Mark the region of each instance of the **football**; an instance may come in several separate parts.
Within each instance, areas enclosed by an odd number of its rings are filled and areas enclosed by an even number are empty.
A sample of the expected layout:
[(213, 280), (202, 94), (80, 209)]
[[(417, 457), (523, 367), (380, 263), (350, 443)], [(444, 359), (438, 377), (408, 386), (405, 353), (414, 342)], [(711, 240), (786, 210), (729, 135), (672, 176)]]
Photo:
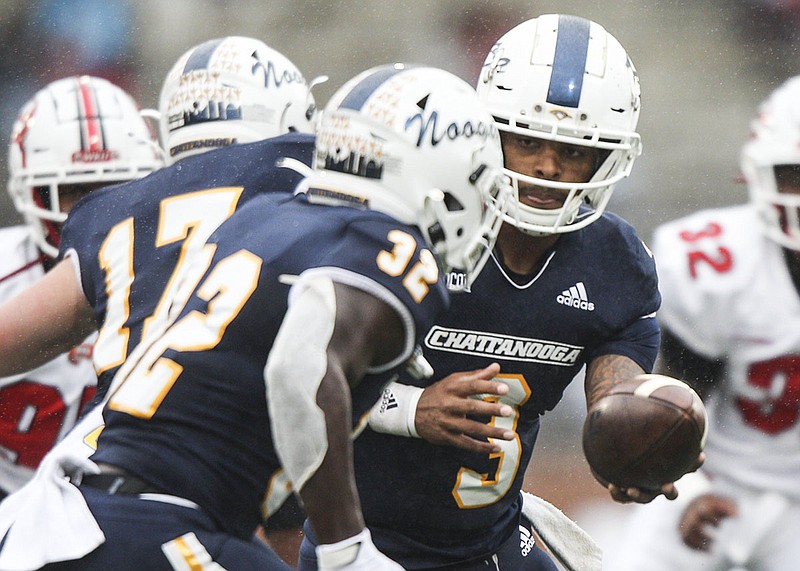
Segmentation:
[(591, 407), (587, 414), (583, 432), (583, 448), (588, 464), (598, 479), (624, 488), (633, 487), (651, 491), (657, 490), (665, 483), (673, 482), (696, 467), (697, 457), (704, 448), (707, 431), (707, 420), (705, 408), (698, 394), (684, 382), (664, 375), (646, 374), (618, 384)]

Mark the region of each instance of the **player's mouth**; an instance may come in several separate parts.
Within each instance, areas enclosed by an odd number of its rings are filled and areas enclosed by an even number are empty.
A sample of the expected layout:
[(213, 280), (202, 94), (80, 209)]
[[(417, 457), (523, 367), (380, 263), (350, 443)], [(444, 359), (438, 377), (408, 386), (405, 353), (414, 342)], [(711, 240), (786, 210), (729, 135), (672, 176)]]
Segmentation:
[(524, 204), (535, 208), (550, 209), (559, 208), (563, 205), (567, 195), (567, 191), (533, 186), (526, 186), (518, 188), (519, 200)]

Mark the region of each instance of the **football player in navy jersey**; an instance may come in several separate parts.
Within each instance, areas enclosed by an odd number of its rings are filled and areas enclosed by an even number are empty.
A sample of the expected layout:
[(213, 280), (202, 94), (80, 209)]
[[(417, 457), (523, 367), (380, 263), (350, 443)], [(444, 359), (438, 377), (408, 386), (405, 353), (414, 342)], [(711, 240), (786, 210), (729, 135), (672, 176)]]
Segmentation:
[[(224, 222), (177, 277), (165, 311), (169, 318), (148, 323), (141, 343), (127, 356), (106, 395), (103, 412), (106, 423), (91, 461), (63, 467), (73, 483), (52, 482), (69, 501), (51, 503), (41, 516), (86, 521), (83, 537), (75, 536), (57, 569), (172, 569), (195, 563), (229, 569), (286, 569), (268, 550), (251, 542), (255, 526), (277, 508), (293, 486), (300, 494), (320, 544), (317, 549), (321, 569), (400, 569), (375, 549), (362, 520), (352, 469), (351, 429), (360, 428), (391, 375), (412, 357), (416, 342), (448, 302), (441, 269), (462, 268), (470, 284), (486, 261), (500, 225), (502, 209), (486, 206), (490, 196), (501, 203), (506, 192), (498, 132), (471, 86), (445, 71), (423, 67), (383, 66), (358, 75), (335, 94), (327, 108), (316, 141), (315, 168), (295, 196), (275, 192), (252, 199)], [(8, 549), (20, 557), (57, 561), (47, 535), (25, 540), (12, 527), (0, 554), (0, 564)], [(207, 190), (224, 204), (236, 189), (221, 187)], [(126, 254), (127, 241), (108, 249), (109, 259)], [(119, 285), (126, 296), (126, 281), (106, 281), (110, 299)], [(232, 157), (245, 152), (246, 145), (217, 152)], [(499, 415), (496, 404), (483, 403), (482, 411)], [(87, 504), (74, 501), (75, 490)]]
[[(205, 42), (186, 51), (167, 74), (159, 101), (161, 140), (168, 162), (175, 164), (135, 184), (105, 189), (75, 207), (63, 231), (61, 254), (74, 259), (79, 267), (82, 290), (94, 311), (95, 321), (102, 326), (93, 359), (100, 378), (100, 398), (117, 369), (150, 326), (165, 319), (178, 274), (213, 231), (243, 203), (262, 192), (291, 192), (301, 177), (292, 170), (275, 166), (279, 159), (289, 157), (310, 165), (314, 141), (313, 132), (314, 100), (297, 67), (282, 54), (256, 39), (233, 36)], [(269, 67), (281, 76), (294, 77), (294, 82), (277, 85), (259, 69)], [(231, 154), (208, 154), (204, 152), (236, 144), (244, 147)], [(208, 101), (197, 99), (199, 90), (211, 97)]]
[[(370, 426), (354, 444), (355, 467), (366, 523), (378, 548), (408, 569), (509, 570), (555, 570), (555, 563), (533, 542), (529, 514), (538, 504), (523, 505), (521, 489), (539, 429), (540, 417), (557, 404), (567, 386), (585, 365), (587, 403), (591, 404), (613, 384), (652, 370), (659, 342), (659, 328), (653, 316), (660, 303), (654, 259), (628, 222), (604, 211), (616, 183), (628, 174), (641, 148), (636, 128), (640, 107), (640, 88), (636, 72), (624, 48), (597, 23), (573, 16), (545, 15), (522, 23), (500, 38), (487, 57), (477, 87), (501, 131), (507, 173), (513, 180), (517, 198), (506, 214), (491, 260), (471, 287), (454, 271), (449, 277), (450, 285), (467, 291), (453, 296), (450, 310), (426, 333), (421, 347), (439, 382), (431, 383), (406, 374), (388, 388), (370, 418)], [(583, 571), (600, 569), (599, 553), (592, 551), (584, 558), (566, 552), (565, 566)], [(650, 501), (655, 495), (609, 486), (618, 501)], [(301, 569), (314, 569), (313, 535), (309, 533), (301, 551)], [(499, 415), (485, 416), (476, 411), (476, 396), (505, 406)], [(488, 384), (481, 377), (495, 361), (502, 368)], [(660, 492), (673, 498), (676, 489), (669, 483)]]
[[(310, 166), (313, 147), (313, 124), (316, 114), (316, 104), (311, 92), (315, 84), (328, 78), (316, 78), (307, 84), (299, 69), (282, 54), (255, 39), (234, 36), (207, 41), (186, 51), (168, 73), (159, 100), (161, 139), (168, 162), (172, 163), (217, 148), (275, 138), (253, 150), (264, 169), (257, 171), (262, 183), (244, 190), (239, 205), (258, 192), (292, 191), (299, 177), (294, 171), (273, 167), (277, 158), (292, 159)], [(295, 566), (302, 536), (303, 511), (292, 495), (260, 531), (285, 561)], [(197, 188), (219, 184), (236, 184), (236, 170), (229, 167), (215, 173), (216, 165), (206, 165), (201, 173), (191, 173), (199, 182)], [(141, 320), (154, 310), (153, 300), (140, 311)], [(206, 92), (213, 94), (213, 102), (200, 100)], [(173, 253), (183, 244), (173, 241)], [(158, 265), (147, 262), (148, 266), (158, 271)], [(198, 244), (205, 239), (195, 235)], [(204, 217), (206, 225), (212, 219)], [(205, 208), (198, 202), (196, 207)]]

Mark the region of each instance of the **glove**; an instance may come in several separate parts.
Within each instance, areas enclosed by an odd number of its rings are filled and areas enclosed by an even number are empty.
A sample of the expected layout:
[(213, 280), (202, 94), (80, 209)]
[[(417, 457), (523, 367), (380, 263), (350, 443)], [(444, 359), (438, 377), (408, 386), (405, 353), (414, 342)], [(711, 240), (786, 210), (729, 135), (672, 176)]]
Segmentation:
[(319, 571), (404, 571), (401, 566), (378, 551), (372, 541), (370, 531), (366, 528), (357, 535), (333, 544), (326, 544), (317, 546), (316, 551)]

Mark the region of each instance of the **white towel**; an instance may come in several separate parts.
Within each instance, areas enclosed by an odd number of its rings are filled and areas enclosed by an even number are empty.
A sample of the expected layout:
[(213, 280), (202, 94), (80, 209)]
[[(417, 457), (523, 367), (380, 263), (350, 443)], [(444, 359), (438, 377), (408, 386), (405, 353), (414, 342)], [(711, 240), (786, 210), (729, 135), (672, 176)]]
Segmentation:
[(6, 536), (0, 556), (0, 571), (33, 571), (48, 563), (78, 559), (91, 552), (104, 542), (105, 538), (78, 488), (69, 482), (68, 477), (91, 473), (99, 473), (98, 467), (89, 458), (93, 450), (83, 442), (83, 435), (91, 433), (85, 428), (102, 425), (101, 410), (95, 409), (45, 456), (31, 481), (0, 503), (0, 537)]
[(522, 512), (530, 520), (535, 531), (545, 545), (558, 562), (569, 571), (600, 571), (602, 567), (602, 551), (589, 535), (557, 508), (548, 502), (538, 497), (522, 491), (523, 503)]

